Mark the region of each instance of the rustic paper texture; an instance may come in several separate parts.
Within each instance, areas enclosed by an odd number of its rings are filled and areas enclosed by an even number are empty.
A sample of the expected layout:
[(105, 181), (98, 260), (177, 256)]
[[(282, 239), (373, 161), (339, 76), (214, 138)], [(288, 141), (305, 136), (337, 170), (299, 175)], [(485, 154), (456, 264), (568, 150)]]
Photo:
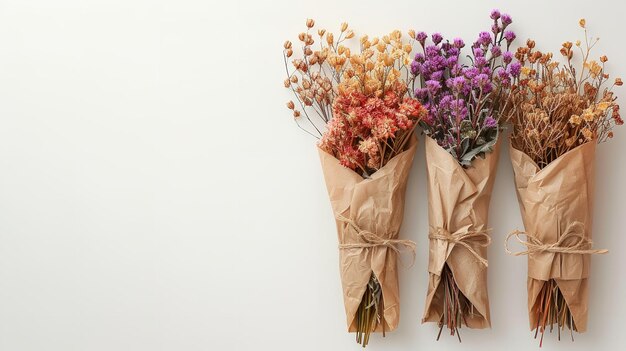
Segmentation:
[[(566, 153), (541, 170), (528, 155), (510, 146), (510, 154), (515, 175), (515, 181), (519, 204), (526, 233), (535, 237), (545, 244), (556, 243), (568, 226), (575, 222), (581, 222), (584, 226), (584, 236), (591, 240), (594, 181), (594, 168), (595, 142), (588, 142)], [(578, 332), (584, 332), (587, 326), (588, 294), (588, 281), (590, 266), (590, 255), (546, 252), (533, 252), (528, 255), (528, 305), (530, 328), (535, 329), (538, 315), (532, 310), (543, 284), (551, 278), (555, 279), (571, 311)]]
[[(428, 179), (429, 223), (431, 233), (441, 228), (451, 233), (457, 233), (475, 231), (486, 231), (490, 199), (495, 178), (496, 168), (500, 147), (500, 141), (496, 144), (493, 152), (487, 154), (484, 159), (479, 157), (472, 161), (471, 167), (464, 169), (454, 157), (441, 147), (431, 138), (426, 138), (426, 158)], [(422, 322), (440, 322), (443, 305), (443, 288), (440, 284), (443, 266), (447, 262), (461, 291), (475, 307), (474, 315), (466, 316), (467, 326), (471, 328), (483, 328), (490, 327), (490, 317), (487, 280), (487, 268), (465, 247), (445, 240), (431, 239), (429, 246), (429, 283), (425, 309)], [(482, 258), (487, 259), (487, 248), (471, 241), (468, 243)]]
[[(403, 218), (406, 186), (409, 173), (418, 143), (413, 135), (407, 150), (394, 157), (383, 167), (366, 179), (353, 171), (341, 165), (336, 158), (320, 149), (319, 153), (330, 201), (334, 212), (352, 220), (362, 229), (375, 233), (382, 238), (397, 239)], [(397, 328), (399, 320), (399, 290), (397, 272), (397, 253), (388, 247), (380, 246), (376, 247), (341, 249), (339, 253), (340, 261), (340, 271), (348, 329), (349, 333), (357, 330), (355, 316), (372, 272), (376, 275), (382, 289), (384, 311), (385, 331), (391, 331)], [(349, 226), (344, 221), (336, 220), (339, 244), (351, 244), (361, 242), (354, 230), (349, 230)], [(380, 323), (374, 331), (383, 331)]]

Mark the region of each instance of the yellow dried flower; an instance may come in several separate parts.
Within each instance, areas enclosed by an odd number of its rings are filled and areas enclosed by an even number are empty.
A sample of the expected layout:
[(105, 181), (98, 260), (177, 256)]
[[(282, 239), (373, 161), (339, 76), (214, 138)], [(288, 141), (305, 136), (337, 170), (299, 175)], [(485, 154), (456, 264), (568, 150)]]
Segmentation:
[(582, 121), (580, 117), (581, 116), (576, 115), (572, 115), (569, 120), (569, 123), (576, 126), (579, 125)]
[(589, 109), (585, 109), (581, 117), (583, 117), (581, 118), (587, 122), (589, 122), (593, 121), (594, 117), (594, 116), (593, 112)]
[(334, 41), (334, 37), (332, 32), (329, 32), (326, 37), (327, 44), (329, 45), (333, 45)]
[(586, 22), (587, 21), (583, 18), (579, 20), (579, 24), (581, 28), (585, 28)]
[(605, 112), (611, 105), (611, 103), (604, 101), (602, 102), (600, 102), (597, 107), (601, 112)]
[(583, 136), (587, 139), (585, 140), (591, 140), (593, 137), (593, 132), (587, 128), (585, 127), (582, 131)]
[(346, 35), (346, 39), (350, 39), (354, 37), (354, 32), (352, 30), (348, 30)]
[(408, 36), (412, 39), (414, 39), (416, 37), (416, 33), (415, 30), (412, 29), (408, 31)]
[(344, 22), (341, 25), (341, 32), (345, 32), (346, 31), (348, 27), (348, 23)]

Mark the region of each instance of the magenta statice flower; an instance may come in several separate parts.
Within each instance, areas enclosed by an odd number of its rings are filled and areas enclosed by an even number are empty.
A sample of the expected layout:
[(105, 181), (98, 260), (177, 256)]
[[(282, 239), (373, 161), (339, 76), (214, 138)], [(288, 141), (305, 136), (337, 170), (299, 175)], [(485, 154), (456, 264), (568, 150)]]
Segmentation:
[(504, 37), (507, 42), (508, 43), (510, 44), (516, 37), (515, 33), (512, 31), (507, 30), (507, 31), (504, 32)]
[(422, 52), (416, 54), (410, 68), (414, 84), (418, 85), (413, 92), (416, 97), (428, 111), (428, 116), (421, 122), (425, 132), (458, 159), (461, 164), (469, 165), (473, 158), (490, 151), (499, 136), (499, 121), (507, 91), (511, 88), (512, 82), (520, 75), (521, 67), (509, 50), (511, 44), (515, 39), (515, 33), (506, 28), (513, 22), (509, 15), (493, 10), (490, 15), (491, 21), (491, 31), (481, 31), (469, 49), (469, 57), (462, 53), (466, 45), (462, 38), (455, 38), (451, 41), (445, 40), (441, 34), (433, 33), (430, 38), (432, 42), (428, 43), (428, 35), (421, 31), (415, 36), (422, 48)]
[(491, 116), (488, 116), (485, 120), (484, 119), (483, 126), (485, 128), (496, 128), (498, 125), (498, 121)]
[(421, 45), (425, 45), (424, 44), (427, 38), (427, 34), (424, 32), (420, 32), (416, 34), (416, 39)]
[(438, 45), (443, 39), (442, 35), (439, 33), (433, 33), (431, 37), (432, 40), (435, 45)]
[(502, 14), (500, 18), (504, 26), (505, 27), (512, 23), (512, 17), (507, 14)]

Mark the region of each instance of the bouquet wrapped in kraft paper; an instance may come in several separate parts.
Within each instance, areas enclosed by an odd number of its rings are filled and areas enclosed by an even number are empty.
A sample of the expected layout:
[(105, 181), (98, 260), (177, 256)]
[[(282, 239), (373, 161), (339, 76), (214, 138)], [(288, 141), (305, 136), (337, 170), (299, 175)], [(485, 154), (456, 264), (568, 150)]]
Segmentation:
[(510, 96), (513, 88), (512, 83), (520, 73), (520, 63), (515, 61), (509, 48), (516, 36), (509, 28), (513, 19), (495, 9), (490, 14), (492, 31), (482, 31), (471, 45), (467, 63), (461, 61), (465, 44), (462, 39), (445, 40), (439, 33), (431, 34), (429, 43), (427, 33), (417, 33), (416, 38), (425, 52), (416, 54), (411, 69), (419, 88), (414, 91), (416, 97), (428, 110), (428, 115), (419, 123), (427, 137), (425, 145), (428, 176), (429, 220), (429, 282), (425, 308), (422, 321), (438, 323), (438, 341), (445, 326), (460, 341), (459, 329), (464, 325), (475, 329), (491, 327), (487, 284), (487, 248), (490, 243), (488, 222), (489, 203), (494, 182), (499, 151), (499, 138), (510, 113)]
[[(356, 332), (359, 323), (368, 322), (357, 317), (357, 312), (372, 278), (380, 284), (378, 292), (382, 297), (378, 310), (382, 312), (380, 319), (373, 328), (378, 332), (393, 331), (399, 325), (400, 301), (397, 268), (398, 253), (402, 249), (408, 249), (414, 253), (415, 245), (412, 241), (398, 239), (398, 235), (403, 220), (406, 185), (416, 148), (416, 141), (413, 137), (409, 148), (392, 159), (368, 179), (341, 165), (336, 158), (322, 150), (319, 152), (329, 197), (336, 220), (339, 246), (340, 272), (348, 331)], [(377, 304), (376, 299), (365, 304)]]
[[(573, 331), (584, 332), (587, 328), (590, 265), (591, 255), (608, 252), (592, 248), (592, 225), (594, 182), (594, 163), (596, 144), (612, 139), (614, 126), (623, 124), (613, 88), (623, 85), (621, 78), (610, 79), (605, 69), (606, 56), (601, 56), (596, 62), (589, 53), (599, 40), (588, 35), (585, 20), (581, 19), (578, 24), (584, 29), (586, 39), (575, 42), (564, 42), (560, 50), (564, 62), (558, 62), (551, 53), (544, 53), (535, 49), (535, 42), (529, 39), (525, 46), (518, 48), (516, 56), (522, 66), (520, 75), (515, 82), (517, 88), (511, 96), (513, 108), (510, 156), (513, 164), (517, 194), (525, 230), (511, 232), (506, 241), (506, 252), (515, 255), (528, 255), (528, 311), (531, 330), (535, 330), (535, 339), (540, 334), (540, 347), (546, 330), (555, 331), (560, 341), (562, 331), (567, 328), (573, 341)], [(526, 248), (513, 252), (508, 248), (512, 238)], [(574, 57), (579, 50), (581, 57)]]
[(472, 328), (490, 328), (490, 317), (487, 280), (487, 247), (491, 241), (488, 232), (488, 216), (490, 199), (495, 178), (500, 143), (497, 143), (493, 151), (482, 158), (475, 159), (469, 168), (462, 167), (455, 158), (433, 140), (427, 137), (425, 145), (428, 180), (429, 218), (430, 233), (429, 256), (429, 283), (423, 322), (441, 322), (447, 312), (444, 308), (445, 300), (454, 295), (446, 284), (442, 284), (442, 275), (449, 274), (448, 279), (453, 279), (462, 297), (458, 300), (461, 304), (463, 323)]
[(542, 169), (526, 154), (512, 147), (510, 153), (514, 171), (516, 188), (527, 239), (523, 241), (520, 236), (521, 232), (512, 233), (527, 247), (527, 251), (515, 252), (516, 255), (528, 254), (528, 311), (531, 330), (537, 328), (545, 323), (542, 319), (551, 317), (542, 312), (542, 302), (553, 297), (546, 288), (554, 284), (562, 295), (563, 301), (556, 299), (557, 303), (565, 303), (570, 308), (563, 322), (577, 332), (584, 332), (587, 327), (588, 303), (588, 281), (590, 269), (590, 254), (607, 252), (604, 250), (591, 249), (593, 201), (595, 142), (587, 142), (564, 154)]
[(398, 238), (404, 212), (404, 199), (407, 180), (416, 148), (415, 128), (427, 112), (417, 99), (409, 96), (408, 87), (411, 45), (403, 40), (401, 32), (396, 30), (380, 38), (360, 37), (359, 51), (353, 52), (341, 43), (356, 36), (346, 23), (342, 24), (337, 37), (323, 29), (319, 29), (315, 40), (311, 32), (315, 24), (310, 18), (306, 22), (307, 30), (298, 35), (302, 50), (299, 55), (295, 54), (293, 44), (289, 41), (284, 42), (283, 53), (287, 75), (283, 85), (293, 93), (296, 101), (287, 102), (297, 126), (318, 139), (319, 154), (337, 226), (340, 255), (340, 268), (348, 330), (356, 333), (356, 341), (364, 347), (368, 344), (371, 333), (392, 331), (397, 327), (399, 319), (399, 302), (397, 268), (398, 253), (404, 249), (414, 252), (414, 242)]

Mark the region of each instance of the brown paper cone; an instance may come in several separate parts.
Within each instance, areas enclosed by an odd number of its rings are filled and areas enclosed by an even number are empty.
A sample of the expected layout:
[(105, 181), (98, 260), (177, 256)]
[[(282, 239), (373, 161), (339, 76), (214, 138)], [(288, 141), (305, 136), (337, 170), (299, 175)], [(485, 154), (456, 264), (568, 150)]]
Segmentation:
[[(516, 188), (525, 231), (545, 244), (556, 243), (568, 226), (575, 222), (581, 222), (584, 226), (584, 236), (591, 240), (594, 179), (595, 142), (588, 142), (566, 153), (541, 170), (528, 155), (510, 146), (510, 154), (515, 175)], [(538, 317), (533, 308), (544, 283), (550, 279), (555, 279), (572, 314), (578, 332), (584, 332), (587, 326), (588, 296), (588, 280), (590, 265), (590, 254), (576, 254), (541, 252), (528, 254), (528, 305), (530, 329), (535, 329)]]
[[(496, 172), (496, 166), (501, 142), (496, 143), (495, 149), (484, 158), (475, 158), (471, 167), (464, 169), (455, 158), (431, 138), (427, 138), (425, 147), (428, 179), (429, 223), (431, 232), (441, 228), (450, 233), (476, 231), (486, 231), (490, 199)], [(443, 305), (443, 290), (440, 285), (443, 266), (447, 262), (461, 291), (475, 307), (475, 314), (467, 317), (467, 326), (471, 328), (483, 328), (490, 327), (490, 318), (486, 267), (466, 247), (438, 239), (431, 239), (429, 248), (429, 284), (425, 310), (422, 322), (440, 322)], [(467, 242), (481, 258), (487, 259), (487, 248), (472, 242)]]
[[(341, 165), (335, 157), (321, 150), (319, 153), (329, 196), (334, 213), (353, 220), (361, 229), (369, 231), (385, 238), (397, 239), (403, 218), (406, 186), (409, 173), (418, 143), (413, 135), (408, 149), (393, 158), (383, 167), (366, 179), (353, 171)], [(385, 246), (376, 247), (340, 249), (340, 269), (348, 331), (356, 331), (355, 316), (372, 273), (377, 277), (382, 289), (384, 311), (385, 331), (392, 331), (397, 327), (399, 320), (399, 292), (397, 272), (397, 253)], [(353, 230), (349, 230), (345, 222), (337, 220), (337, 229), (339, 244), (351, 244), (361, 242)], [(376, 331), (382, 331), (382, 325), (378, 324)]]

